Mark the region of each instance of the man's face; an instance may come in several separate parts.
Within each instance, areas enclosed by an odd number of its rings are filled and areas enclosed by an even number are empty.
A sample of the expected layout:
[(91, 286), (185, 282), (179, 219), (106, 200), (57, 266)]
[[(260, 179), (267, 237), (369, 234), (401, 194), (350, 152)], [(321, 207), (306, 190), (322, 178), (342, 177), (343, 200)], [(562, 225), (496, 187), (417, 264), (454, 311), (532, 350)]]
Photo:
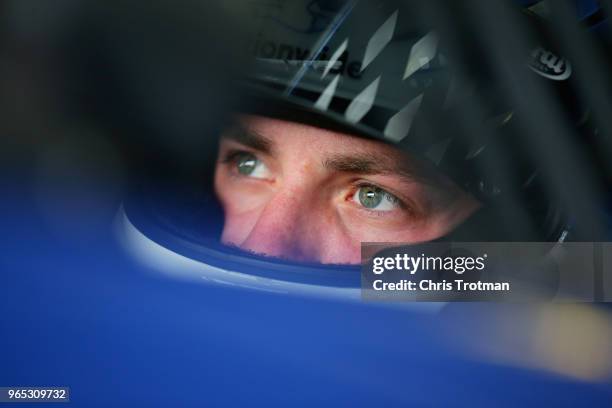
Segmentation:
[(445, 177), (424, 164), (383, 143), (302, 124), (257, 116), (241, 116), (238, 126), (225, 132), (221, 140), (215, 175), (215, 189), (225, 213), (222, 241), (259, 254), (303, 261), (317, 261), (323, 263), (360, 263), (360, 242), (421, 242), (436, 239), (448, 233), (478, 208), (478, 202)]

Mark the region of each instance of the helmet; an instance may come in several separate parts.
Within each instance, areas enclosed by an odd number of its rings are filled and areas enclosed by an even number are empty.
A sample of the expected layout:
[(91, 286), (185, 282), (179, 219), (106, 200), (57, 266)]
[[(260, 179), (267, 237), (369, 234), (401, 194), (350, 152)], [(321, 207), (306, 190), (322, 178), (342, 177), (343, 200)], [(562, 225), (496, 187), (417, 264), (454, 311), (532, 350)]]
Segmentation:
[[(588, 128), (589, 111), (575, 96), (571, 62), (562, 55), (537, 7), (518, 9), (500, 3), (489, 6), (464, 4), (460, 5), (406, 1), (367, 2), (309, 1), (278, 7), (268, 4), (255, 5), (251, 13), (260, 17), (251, 50), (255, 57), (254, 72), (247, 82), (257, 96), (248, 111), (346, 129), (347, 133), (358, 134), (390, 143), (427, 160), (480, 200), (490, 204), (473, 219), (472, 225), (489, 225), (488, 221), (495, 218), (496, 228), (473, 228), (468, 235), (465, 227), (451, 239), (492, 240), (561, 240), (568, 234), (568, 220), (556, 197), (551, 197), (537, 175), (542, 157), (531, 158), (537, 143), (524, 131), (536, 132), (539, 125), (562, 122), (557, 133), (571, 136)], [(477, 32), (461, 15), (480, 18), (487, 35)], [(552, 107), (547, 113), (531, 106), (534, 99)], [(496, 13), (502, 15), (507, 27), (492, 24)], [(507, 45), (499, 43), (505, 35), (510, 36)], [(329, 23), (323, 28), (319, 22), (325, 17)], [(514, 28), (517, 34), (503, 32)], [(299, 25), (310, 19), (311, 25)], [(544, 129), (537, 137), (543, 138)]]
[[(605, 92), (584, 84), (589, 75), (603, 76), (607, 65), (605, 42), (584, 26), (602, 28), (601, 12), (579, 1), (579, 23), (575, 11), (560, 6), (554, 10), (539, 2), (449, 2), (325, 0), (304, 0), (291, 2), (269, 1), (228, 6), (234, 22), (242, 22), (239, 51), (241, 68), (236, 80), (238, 92), (228, 84), (219, 92), (240, 96), (232, 100), (231, 109), (326, 127), (391, 144), (425, 160), (484, 203), (483, 208), (442, 240), (489, 241), (563, 241), (571, 238), (595, 240), (602, 236), (599, 202), (607, 187), (605, 152), (610, 148), (605, 121)], [(203, 150), (212, 155), (195, 164), (159, 154), (147, 162), (145, 177), (139, 177), (133, 195), (124, 203), (119, 222), (130, 246), (151, 260), (151, 251), (175, 262), (197, 262), (211, 280), (272, 290), (358, 295), (359, 279), (354, 267), (300, 264), (253, 255), (217, 244), (224, 217), (211, 189), (193, 188), (211, 177), (218, 132), (214, 131)], [(585, 43), (591, 48), (590, 62), (580, 57)]]

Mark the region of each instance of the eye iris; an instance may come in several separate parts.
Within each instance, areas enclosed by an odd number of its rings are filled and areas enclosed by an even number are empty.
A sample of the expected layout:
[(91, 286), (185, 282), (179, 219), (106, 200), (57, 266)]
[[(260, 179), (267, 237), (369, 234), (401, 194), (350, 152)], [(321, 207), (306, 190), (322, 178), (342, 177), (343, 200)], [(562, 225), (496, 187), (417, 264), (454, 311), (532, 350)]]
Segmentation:
[(383, 190), (375, 187), (362, 187), (359, 191), (359, 198), (360, 204), (367, 208), (374, 208), (378, 206), (381, 202), (383, 198), (384, 194)]
[(239, 173), (243, 175), (248, 175), (252, 174), (255, 169), (257, 165), (257, 160), (254, 156), (249, 154), (246, 154), (239, 157), (237, 161), (237, 168)]

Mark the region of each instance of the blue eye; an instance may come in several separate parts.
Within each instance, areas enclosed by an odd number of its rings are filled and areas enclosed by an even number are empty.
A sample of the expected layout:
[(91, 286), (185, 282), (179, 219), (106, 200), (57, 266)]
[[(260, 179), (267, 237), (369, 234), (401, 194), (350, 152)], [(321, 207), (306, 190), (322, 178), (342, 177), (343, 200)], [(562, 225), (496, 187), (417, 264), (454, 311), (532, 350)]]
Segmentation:
[(399, 199), (386, 191), (375, 186), (361, 186), (355, 193), (353, 200), (368, 209), (379, 211), (391, 211), (398, 207), (399, 203)]
[(269, 176), (269, 172), (265, 164), (254, 155), (253, 154), (244, 152), (245, 153), (239, 153), (235, 158), (235, 162), (236, 169), (240, 175), (256, 178), (266, 178)]
[(240, 156), (236, 158), (236, 166), (239, 173), (243, 175), (250, 175), (255, 169), (258, 163), (258, 159), (253, 155), (245, 153), (240, 155)]

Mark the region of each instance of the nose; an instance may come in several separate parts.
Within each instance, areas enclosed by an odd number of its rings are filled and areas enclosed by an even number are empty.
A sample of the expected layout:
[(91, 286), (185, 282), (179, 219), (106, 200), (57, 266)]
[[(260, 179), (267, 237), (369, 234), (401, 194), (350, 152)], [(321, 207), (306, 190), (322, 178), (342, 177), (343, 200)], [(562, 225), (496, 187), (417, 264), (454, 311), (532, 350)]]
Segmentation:
[(317, 237), (317, 230), (322, 231), (316, 227), (316, 209), (313, 202), (304, 197), (309, 197), (304, 192), (295, 190), (285, 190), (276, 193), (265, 205), (252, 229), (246, 238), (239, 246), (243, 249), (266, 255), (302, 261), (320, 261), (321, 251), (321, 237)]

